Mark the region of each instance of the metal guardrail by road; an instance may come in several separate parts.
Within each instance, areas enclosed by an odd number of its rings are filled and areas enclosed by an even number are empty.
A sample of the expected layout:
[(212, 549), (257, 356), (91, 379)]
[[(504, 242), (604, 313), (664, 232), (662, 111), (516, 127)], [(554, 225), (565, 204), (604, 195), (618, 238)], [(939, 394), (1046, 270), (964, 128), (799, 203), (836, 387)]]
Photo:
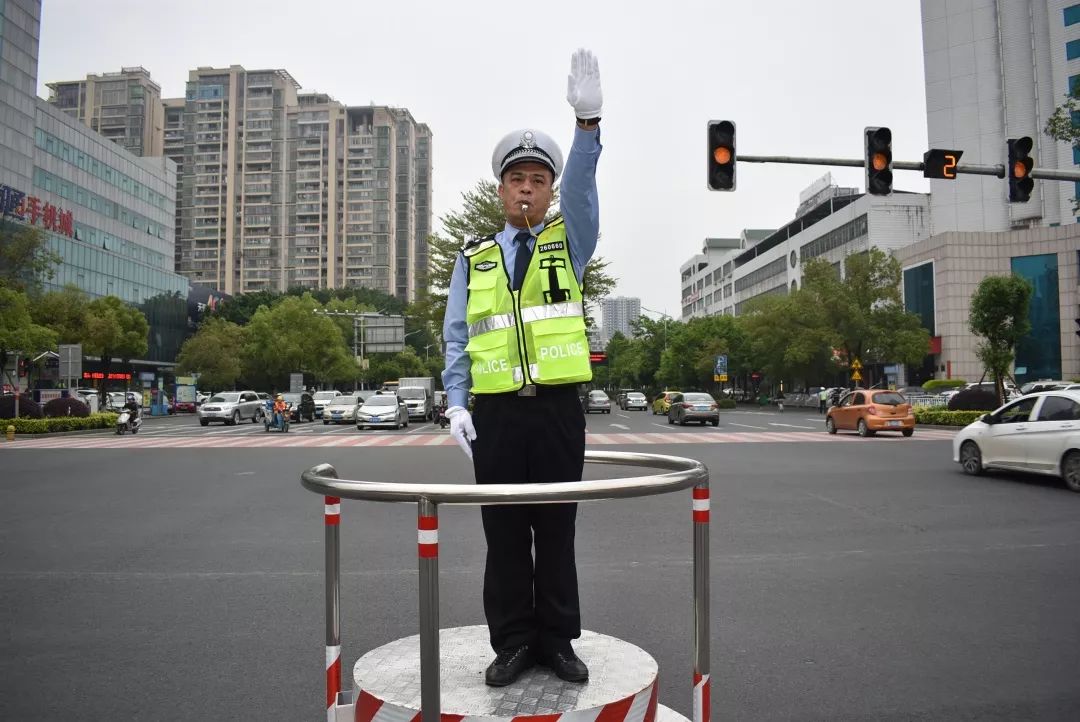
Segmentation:
[(301, 474), (302, 487), (324, 496), (324, 518), (326, 550), (326, 669), (328, 714), (336, 705), (341, 688), (340, 589), (340, 503), (343, 498), (368, 501), (417, 503), (418, 513), (419, 603), (421, 699), (421, 722), (439, 722), (441, 710), (439, 651), (438, 504), (485, 505), (594, 501), (657, 495), (693, 488), (692, 512), (693, 532), (693, 696), (694, 722), (710, 722), (709, 631), (709, 481), (707, 468), (699, 461), (681, 457), (653, 454), (587, 451), (585, 457), (586, 463), (659, 469), (668, 472), (640, 477), (552, 483), (494, 484), (411, 484), (340, 479), (330, 464), (317, 465)]

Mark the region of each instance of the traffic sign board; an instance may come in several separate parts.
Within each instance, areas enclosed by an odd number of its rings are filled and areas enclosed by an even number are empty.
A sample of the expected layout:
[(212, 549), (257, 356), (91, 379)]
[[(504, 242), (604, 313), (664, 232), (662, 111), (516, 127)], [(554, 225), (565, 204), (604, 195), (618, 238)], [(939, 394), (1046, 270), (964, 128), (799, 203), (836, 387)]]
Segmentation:
[(852, 381), (861, 381), (862, 377), (858, 370), (857, 370), (852, 373), (851, 378)]
[(728, 380), (728, 374), (724, 373), (719, 375), (719, 381), (722, 382), (727, 382)]
[(851, 368), (856, 371), (860, 370), (863, 367), (859, 359), (856, 358), (851, 364)]

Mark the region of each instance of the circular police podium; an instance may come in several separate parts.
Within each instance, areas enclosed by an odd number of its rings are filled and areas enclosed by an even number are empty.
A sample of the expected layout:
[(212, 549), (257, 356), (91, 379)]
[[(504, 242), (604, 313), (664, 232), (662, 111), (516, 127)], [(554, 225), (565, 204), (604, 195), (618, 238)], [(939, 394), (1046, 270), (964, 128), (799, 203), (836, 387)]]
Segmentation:
[[(536, 666), (524, 673), (514, 684), (499, 688), (486, 686), (483, 672), (494, 657), (490, 647), (487, 627), (479, 625), (440, 630), (441, 722), (461, 722), (465, 718), (483, 717), (486, 722), (528, 722), (530, 718), (553, 722), (552, 714), (567, 722), (591, 722), (600, 718), (606, 722), (687, 722), (686, 718), (658, 703), (658, 665), (647, 652), (627, 642), (586, 630), (574, 644), (575, 653), (588, 665), (590, 675), (588, 683), (566, 683), (546, 667)], [(354, 665), (354, 722), (411, 722), (419, 716), (421, 700), (419, 636), (414, 634), (366, 652)]]

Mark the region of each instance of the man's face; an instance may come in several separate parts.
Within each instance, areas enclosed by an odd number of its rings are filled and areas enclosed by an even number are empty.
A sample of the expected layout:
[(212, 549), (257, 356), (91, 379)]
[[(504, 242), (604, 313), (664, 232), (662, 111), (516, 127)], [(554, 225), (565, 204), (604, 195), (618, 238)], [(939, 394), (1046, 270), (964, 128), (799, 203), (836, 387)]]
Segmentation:
[[(527, 161), (512, 165), (503, 173), (502, 182), (498, 187), (498, 193), (503, 203), (506, 218), (511, 225), (521, 228), (526, 228), (541, 222), (547, 213), (553, 197), (553, 175), (548, 167), (538, 162)], [(521, 204), (526, 204), (527, 208), (522, 212)]]

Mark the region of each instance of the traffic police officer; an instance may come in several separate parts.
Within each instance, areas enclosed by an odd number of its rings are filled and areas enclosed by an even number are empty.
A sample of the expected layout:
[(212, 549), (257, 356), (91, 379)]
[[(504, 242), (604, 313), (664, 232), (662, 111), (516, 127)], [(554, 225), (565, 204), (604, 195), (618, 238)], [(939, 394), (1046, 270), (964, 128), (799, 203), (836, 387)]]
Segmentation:
[[(498, 142), (491, 161), (506, 219), (503, 231), (467, 244), (458, 257), (450, 285), (445, 318), (446, 367), (443, 376), (452, 435), (473, 462), (477, 484), (581, 481), (584, 462), (585, 420), (575, 387), (591, 379), (581, 286), (585, 268), (596, 248), (599, 226), (595, 173), (600, 150), (599, 129), (602, 101), (598, 64), (591, 52), (579, 49), (572, 58), (567, 97), (578, 120), (564, 173), (561, 150), (549, 136), (535, 129), (516, 130)], [(535, 663), (546, 664), (564, 681), (586, 682), (588, 667), (575, 655), (570, 642), (581, 634), (574, 545), (576, 504), (559, 504), (483, 506), (481, 510), (487, 546), (483, 599), (495, 659), (486, 670), (486, 684), (508, 686)], [(554, 183), (562, 174), (559, 217), (547, 219)], [(469, 391), (475, 394), (475, 415), (467, 411)]]

